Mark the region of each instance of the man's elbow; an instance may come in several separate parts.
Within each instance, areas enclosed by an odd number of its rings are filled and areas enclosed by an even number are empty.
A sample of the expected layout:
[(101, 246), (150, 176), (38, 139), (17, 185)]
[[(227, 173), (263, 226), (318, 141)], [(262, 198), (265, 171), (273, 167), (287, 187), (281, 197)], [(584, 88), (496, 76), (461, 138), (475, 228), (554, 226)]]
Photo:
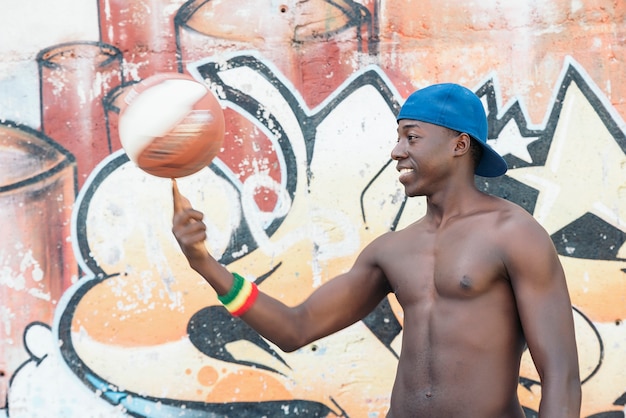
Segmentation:
[(295, 351), (305, 346), (308, 342), (303, 340), (296, 336), (291, 336), (293, 337), (279, 339), (281, 340), (272, 341), (280, 350), (286, 353), (290, 353)]
[(284, 323), (279, 334), (276, 334), (272, 336), (265, 336), (282, 351), (286, 353), (291, 353), (303, 347), (311, 342), (310, 338), (307, 338), (306, 333), (304, 333), (300, 326)]

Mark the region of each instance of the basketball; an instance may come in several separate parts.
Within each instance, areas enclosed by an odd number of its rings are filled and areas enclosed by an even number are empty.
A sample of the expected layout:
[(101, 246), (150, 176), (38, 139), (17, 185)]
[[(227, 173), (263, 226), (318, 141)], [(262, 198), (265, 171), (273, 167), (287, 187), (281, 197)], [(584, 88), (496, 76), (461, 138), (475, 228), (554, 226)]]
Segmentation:
[(147, 173), (155, 176), (169, 178), (178, 178), (190, 175), (209, 165), (215, 156), (220, 152), (224, 137), (225, 123), (223, 111), (218, 100), (206, 86), (189, 75), (177, 73), (162, 73), (150, 77), (129, 87), (121, 106), (118, 125), (120, 142), (130, 160)]

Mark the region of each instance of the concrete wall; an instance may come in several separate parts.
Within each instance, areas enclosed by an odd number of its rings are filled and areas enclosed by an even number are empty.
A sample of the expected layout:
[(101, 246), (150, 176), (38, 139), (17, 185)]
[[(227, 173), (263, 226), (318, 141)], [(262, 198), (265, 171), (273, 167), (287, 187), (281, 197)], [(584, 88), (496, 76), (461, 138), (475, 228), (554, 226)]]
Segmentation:
[[(388, 157), (395, 138), (395, 112), (409, 92), (433, 82), (455, 81), (470, 87), (484, 100), (492, 144), (507, 160), (511, 170), (500, 180), (477, 180), (483, 189), (516, 202), (533, 214), (551, 234), (566, 270), (575, 315), (583, 385), (583, 417), (623, 417), (626, 400), (626, 142), (624, 118), (626, 114), (626, 3), (609, 0), (498, 1), (430, 0), (295, 1), (25, 0), (0, 3), (0, 229), (0, 318), (1, 414), (11, 417), (322, 416), (383, 417), (387, 408), (402, 334), (402, 314), (392, 297), (362, 322), (291, 354), (282, 353), (222, 311), (213, 292), (188, 267), (171, 235), (170, 182), (139, 171), (123, 152), (117, 132), (120, 99), (130, 84), (158, 72), (180, 71), (206, 81), (220, 97), (228, 123), (224, 149), (210, 167), (179, 181), (180, 187), (207, 216), (212, 251), (231, 269), (258, 281), (260, 288), (290, 304), (297, 303), (320, 284), (348, 268), (361, 248), (377, 235), (410, 222), (424, 210), (420, 199), (406, 201)], [(538, 407), (540, 388), (530, 357), (525, 353), (519, 392), (529, 417)]]

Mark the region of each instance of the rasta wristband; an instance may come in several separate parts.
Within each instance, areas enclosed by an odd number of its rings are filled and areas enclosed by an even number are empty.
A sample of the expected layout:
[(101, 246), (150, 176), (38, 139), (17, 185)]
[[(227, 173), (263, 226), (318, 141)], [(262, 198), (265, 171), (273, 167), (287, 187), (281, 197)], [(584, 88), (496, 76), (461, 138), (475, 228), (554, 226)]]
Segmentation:
[(233, 277), (233, 283), (231, 289), (224, 295), (218, 295), (218, 299), (223, 305), (227, 305), (232, 302), (241, 290), (246, 281), (243, 277), (236, 273), (232, 273)]
[(226, 307), (233, 316), (241, 316), (250, 309), (256, 300), (258, 293), (258, 289), (256, 284), (246, 280), (246, 283), (242, 289), (242, 291), (240, 294), (241, 297), (236, 298), (233, 302)]
[(233, 316), (239, 316), (244, 314), (254, 303), (258, 295), (258, 289), (255, 283), (253, 283), (245, 279), (237, 273), (232, 273), (233, 277), (233, 285), (226, 295), (218, 295), (218, 299)]

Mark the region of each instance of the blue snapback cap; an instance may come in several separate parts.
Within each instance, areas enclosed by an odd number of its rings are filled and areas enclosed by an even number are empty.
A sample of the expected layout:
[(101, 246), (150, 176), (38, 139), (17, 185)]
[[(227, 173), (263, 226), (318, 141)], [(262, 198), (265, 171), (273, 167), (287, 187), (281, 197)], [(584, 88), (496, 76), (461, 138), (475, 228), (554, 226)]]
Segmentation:
[(478, 142), (483, 148), (483, 155), (475, 170), (475, 174), (485, 177), (495, 177), (503, 175), (507, 170), (507, 162), (492, 147), (487, 144), (487, 120), (481, 100), (470, 90), (457, 84), (449, 83), (442, 83), (429, 86), (416, 91), (409, 96), (403, 105), (396, 120), (409, 119), (430, 123), (468, 134)]

